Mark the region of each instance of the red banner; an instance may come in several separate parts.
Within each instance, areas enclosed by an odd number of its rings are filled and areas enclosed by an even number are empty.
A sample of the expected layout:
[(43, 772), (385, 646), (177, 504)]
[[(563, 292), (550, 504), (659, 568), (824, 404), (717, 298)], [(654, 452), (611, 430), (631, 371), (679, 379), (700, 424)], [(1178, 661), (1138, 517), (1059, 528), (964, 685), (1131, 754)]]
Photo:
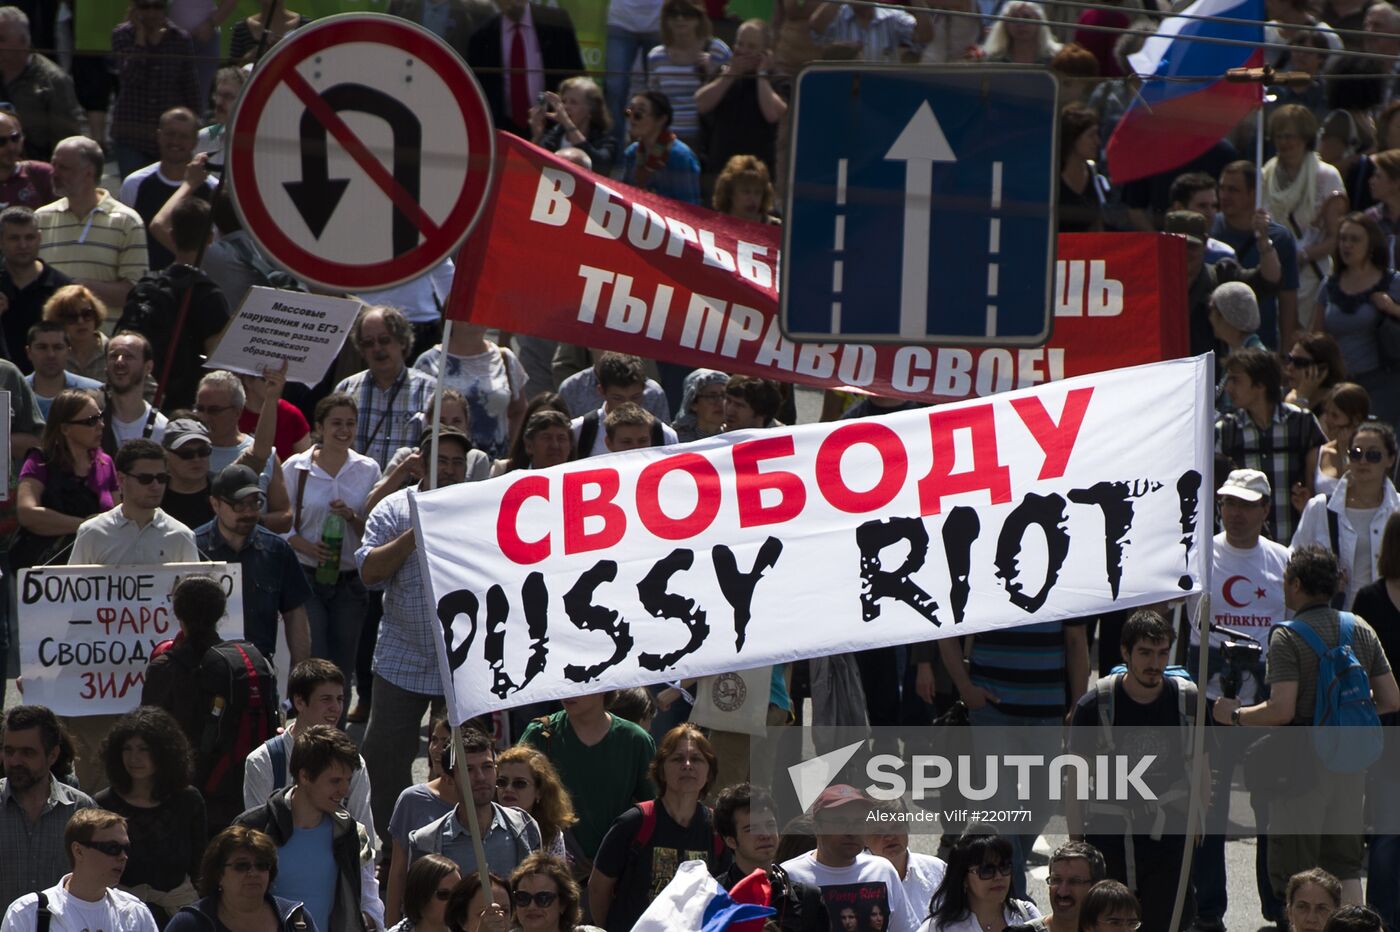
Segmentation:
[(794, 343), (780, 333), (777, 300), (779, 231), (666, 199), (586, 172), (509, 134), (499, 133), (493, 199), (460, 254), (448, 317), (579, 345), (633, 353), (648, 358), (826, 388), (854, 386), (880, 394), (941, 401), (981, 396), (1068, 377), (1184, 356), (1188, 351), (1185, 255), (1181, 238), (1156, 234), (1088, 234), (1059, 236), (1053, 336), (1040, 348), (958, 348), (941, 346)]

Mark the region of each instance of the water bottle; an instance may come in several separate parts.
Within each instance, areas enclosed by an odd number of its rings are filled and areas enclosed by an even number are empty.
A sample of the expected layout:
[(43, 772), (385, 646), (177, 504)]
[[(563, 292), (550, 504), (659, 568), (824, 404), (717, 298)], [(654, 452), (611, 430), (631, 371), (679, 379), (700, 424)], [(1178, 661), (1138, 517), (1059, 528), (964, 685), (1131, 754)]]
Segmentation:
[(325, 585), (333, 585), (339, 580), (341, 552), (344, 535), (344, 521), (339, 514), (331, 513), (326, 518), (323, 525), (321, 542), (332, 554), (317, 567), (315, 578), (316, 582)]

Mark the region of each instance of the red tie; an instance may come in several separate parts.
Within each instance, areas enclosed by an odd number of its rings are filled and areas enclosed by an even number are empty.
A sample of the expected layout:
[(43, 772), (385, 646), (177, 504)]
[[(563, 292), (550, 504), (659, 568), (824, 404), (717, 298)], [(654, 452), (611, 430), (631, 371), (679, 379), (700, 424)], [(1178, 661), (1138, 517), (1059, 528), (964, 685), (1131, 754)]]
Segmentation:
[(513, 29), (513, 36), (510, 53), (509, 72), (509, 101), (511, 118), (519, 129), (524, 130), (529, 124), (529, 112), (530, 106), (525, 43), (522, 26), (517, 23)]

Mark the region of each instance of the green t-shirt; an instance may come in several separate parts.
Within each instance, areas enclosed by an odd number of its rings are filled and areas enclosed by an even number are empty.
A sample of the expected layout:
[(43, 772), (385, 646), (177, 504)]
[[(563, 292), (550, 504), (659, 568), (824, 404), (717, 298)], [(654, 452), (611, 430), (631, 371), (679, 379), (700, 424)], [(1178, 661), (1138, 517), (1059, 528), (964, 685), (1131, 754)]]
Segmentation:
[(646, 773), (655, 753), (655, 744), (650, 735), (637, 725), (614, 715), (607, 735), (594, 746), (586, 746), (577, 737), (568, 721), (566, 712), (561, 711), (548, 716), (547, 723), (531, 722), (518, 742), (539, 749), (549, 757), (570, 795), (578, 820), (572, 831), (587, 857), (592, 859), (613, 821), (637, 802), (655, 798), (655, 789)]

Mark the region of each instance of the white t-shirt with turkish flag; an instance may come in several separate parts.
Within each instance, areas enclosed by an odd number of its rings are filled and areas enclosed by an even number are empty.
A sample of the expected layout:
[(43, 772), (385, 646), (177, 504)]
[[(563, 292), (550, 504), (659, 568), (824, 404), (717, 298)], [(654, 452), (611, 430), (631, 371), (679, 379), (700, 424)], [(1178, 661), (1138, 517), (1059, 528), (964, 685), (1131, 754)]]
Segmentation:
[[(1253, 635), (1266, 648), (1271, 627), (1284, 619), (1283, 574), (1291, 552), (1286, 547), (1261, 537), (1255, 547), (1245, 550), (1230, 546), (1223, 532), (1215, 536), (1212, 568), (1211, 621)], [(1211, 632), (1210, 645), (1217, 648), (1225, 644), (1226, 636)], [(1191, 643), (1199, 645), (1199, 634), (1194, 625), (1191, 629)]]

